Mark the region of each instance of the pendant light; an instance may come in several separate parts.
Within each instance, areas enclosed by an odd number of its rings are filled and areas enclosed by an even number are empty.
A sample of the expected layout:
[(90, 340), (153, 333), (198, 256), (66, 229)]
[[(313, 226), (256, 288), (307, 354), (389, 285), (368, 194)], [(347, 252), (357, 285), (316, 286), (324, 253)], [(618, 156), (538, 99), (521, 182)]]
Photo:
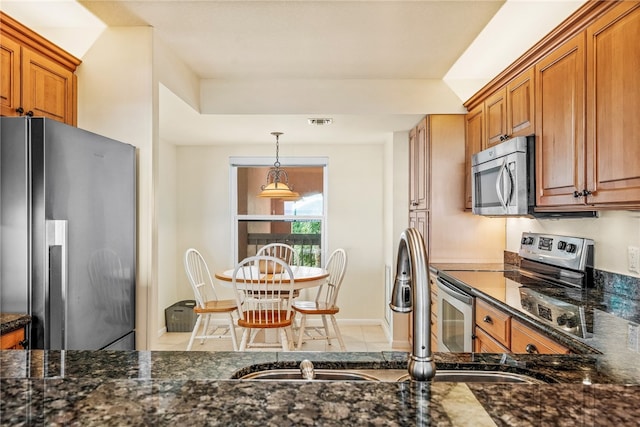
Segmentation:
[(261, 186), (261, 193), (258, 194), (258, 197), (269, 198), (275, 198), (287, 200), (298, 200), (301, 196), (289, 186), (287, 171), (280, 169), (279, 154), (279, 136), (283, 134), (282, 132), (272, 132), (270, 133), (276, 137), (276, 160), (274, 164), (274, 167), (270, 168), (267, 174), (266, 185)]

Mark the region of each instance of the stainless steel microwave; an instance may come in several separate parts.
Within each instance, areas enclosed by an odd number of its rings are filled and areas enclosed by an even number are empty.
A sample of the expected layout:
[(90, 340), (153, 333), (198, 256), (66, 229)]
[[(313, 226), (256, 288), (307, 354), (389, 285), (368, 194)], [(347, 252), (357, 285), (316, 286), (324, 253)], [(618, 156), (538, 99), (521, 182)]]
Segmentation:
[(472, 210), (474, 214), (494, 216), (522, 216), (530, 214), (530, 209), (535, 203), (531, 198), (535, 196), (533, 192), (535, 171), (530, 156), (534, 156), (533, 147), (533, 137), (514, 137), (490, 148), (477, 153), (472, 156)]

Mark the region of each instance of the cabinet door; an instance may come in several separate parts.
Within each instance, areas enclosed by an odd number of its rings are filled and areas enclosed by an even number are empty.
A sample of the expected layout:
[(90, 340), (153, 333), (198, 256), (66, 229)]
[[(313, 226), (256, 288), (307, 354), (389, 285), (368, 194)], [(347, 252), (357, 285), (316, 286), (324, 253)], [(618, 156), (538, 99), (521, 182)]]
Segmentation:
[(428, 211), (412, 211), (409, 215), (409, 228), (415, 228), (419, 231), (423, 238), (427, 251), (429, 250), (428, 227)]
[(46, 117), (73, 125), (75, 124), (75, 106), (73, 101), (75, 97), (75, 76), (72, 72), (44, 56), (27, 48), (23, 48), (22, 59), (23, 93), (22, 103), (25, 113), (31, 111), (34, 116)]
[(536, 90), (536, 200), (538, 206), (551, 206), (584, 204), (584, 197), (574, 197), (575, 192), (581, 192), (585, 187), (584, 102), (585, 63), (584, 56), (584, 32), (568, 41), (537, 63), (535, 68)]
[(481, 104), (467, 113), (465, 117), (465, 209), (472, 209), (471, 165), (471, 161), (472, 155), (480, 151), (484, 148), (483, 144), (484, 136), (484, 104)]
[(522, 136), (527, 136), (535, 133), (534, 120), (535, 105), (534, 102), (534, 68), (532, 67), (507, 84), (506, 90), (507, 112), (507, 132), (509, 137)]
[(424, 118), (410, 134), (410, 209), (415, 210), (421, 210), (428, 209), (428, 197), (429, 185), (428, 176), (429, 158), (428, 135), (428, 119)]
[(610, 11), (587, 28), (586, 55), (587, 59), (587, 189), (593, 193), (586, 198), (589, 203), (640, 203), (640, 121), (640, 2), (625, 2)]
[(498, 342), (506, 348), (510, 348), (510, 342), (511, 316), (488, 304), (481, 300), (476, 299), (475, 316), (475, 322), (477, 327), (482, 329)]
[(516, 353), (545, 354), (570, 354), (569, 349), (515, 320), (513, 320), (511, 326), (511, 352)]
[(5, 334), (0, 336), (0, 350), (13, 349), (24, 349), (23, 343), (25, 338), (24, 327)]
[(20, 105), (20, 45), (12, 39), (3, 36), (0, 39), (0, 71), (0, 101), (0, 115), (5, 116), (16, 116), (20, 114), (16, 110)]
[(486, 148), (499, 144), (502, 140), (501, 138), (507, 135), (506, 95), (506, 89), (502, 88), (494, 94), (485, 100), (486, 137), (487, 139)]
[(502, 353), (509, 352), (509, 349), (505, 347), (492, 338), (491, 336), (478, 327), (476, 327), (474, 334), (474, 352), (479, 353)]

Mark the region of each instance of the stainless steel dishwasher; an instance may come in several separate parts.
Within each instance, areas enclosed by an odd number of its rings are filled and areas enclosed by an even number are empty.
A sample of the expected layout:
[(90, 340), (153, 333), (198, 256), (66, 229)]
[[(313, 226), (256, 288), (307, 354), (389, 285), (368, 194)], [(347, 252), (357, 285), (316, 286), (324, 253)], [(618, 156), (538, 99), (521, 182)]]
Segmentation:
[(437, 348), (439, 352), (473, 352), (474, 305), (474, 297), (462, 291), (454, 285), (439, 276), (437, 279), (438, 290), (437, 295)]

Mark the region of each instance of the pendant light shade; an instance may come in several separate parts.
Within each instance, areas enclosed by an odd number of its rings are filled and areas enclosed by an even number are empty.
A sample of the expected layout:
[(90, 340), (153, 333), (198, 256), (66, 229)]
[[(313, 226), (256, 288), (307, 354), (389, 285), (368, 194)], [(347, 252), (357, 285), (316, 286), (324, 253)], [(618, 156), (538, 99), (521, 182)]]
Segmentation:
[(293, 191), (293, 187), (289, 185), (287, 171), (280, 169), (279, 154), (279, 136), (283, 134), (282, 132), (272, 132), (271, 134), (276, 137), (276, 160), (273, 167), (269, 169), (265, 185), (261, 186), (261, 191), (258, 195), (258, 197), (269, 198), (277, 198), (287, 200), (297, 200), (301, 197), (297, 192)]

